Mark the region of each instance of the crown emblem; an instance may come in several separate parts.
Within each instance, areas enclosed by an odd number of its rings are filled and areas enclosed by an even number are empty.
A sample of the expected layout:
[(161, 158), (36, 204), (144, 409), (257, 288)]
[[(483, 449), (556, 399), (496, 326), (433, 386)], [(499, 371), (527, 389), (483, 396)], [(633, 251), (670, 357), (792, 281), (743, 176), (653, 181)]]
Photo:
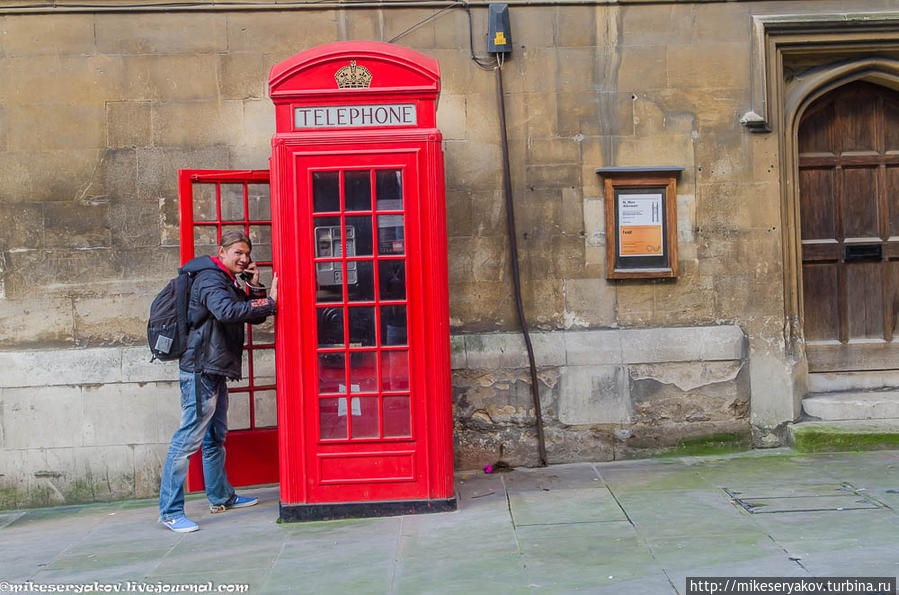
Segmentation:
[(335, 74), (335, 78), (339, 88), (368, 88), (373, 77), (372, 73), (365, 66), (357, 66), (356, 61), (352, 60), (350, 64), (339, 69)]

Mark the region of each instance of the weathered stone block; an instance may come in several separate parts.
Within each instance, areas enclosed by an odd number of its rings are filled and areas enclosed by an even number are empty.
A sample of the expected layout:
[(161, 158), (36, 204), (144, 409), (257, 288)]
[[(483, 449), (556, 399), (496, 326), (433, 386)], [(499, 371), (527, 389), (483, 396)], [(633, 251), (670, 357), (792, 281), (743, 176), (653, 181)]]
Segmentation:
[[(563, 282), (557, 279), (536, 279), (522, 283), (522, 300), (524, 304), (525, 317), (530, 328), (534, 328), (542, 330), (550, 330), (562, 328), (563, 324), (564, 307)], [(513, 324), (518, 325), (517, 316), (511, 319)]]
[(6, 258), (8, 269), (5, 281), (6, 294), (10, 297), (23, 297), (34, 294), (36, 287), (41, 287), (44, 294), (68, 295), (83, 285), (85, 279), (107, 279), (116, 277), (119, 272), (110, 249), (101, 247), (91, 248), (70, 248), (51, 250), (24, 250), (7, 253)]
[(614, 326), (616, 322), (616, 295), (614, 287), (603, 279), (566, 279), (564, 283), (565, 305), (565, 328), (584, 327)]
[[(228, 16), (228, 48), (232, 51), (253, 51), (271, 54), (279, 61), (287, 58), (303, 50), (337, 39), (336, 11), (332, 10), (316, 11), (256, 12), (235, 13)], [(357, 31), (352, 29), (355, 17), (348, 26), (348, 34), (350, 39), (381, 39), (380, 35), (370, 35), (356, 36)]]
[(146, 291), (132, 294), (110, 294), (103, 297), (80, 297), (73, 300), (74, 310), (74, 322), (76, 339), (79, 346), (122, 345), (139, 343), (146, 340), (147, 315), (150, 304), (155, 296), (152, 292)]
[(157, 428), (154, 422), (157, 416), (156, 395), (158, 389), (155, 384), (108, 384), (100, 386), (83, 386), (83, 415), (80, 426), (81, 434), (81, 444), (88, 446), (118, 445), (123, 443), (134, 444), (154, 443), (158, 441)]
[(14, 15), (10, 18), (4, 18), (1, 24), (3, 41), (2, 45), (5, 56), (21, 56), (71, 54), (82, 55), (91, 54), (95, 51), (94, 42), (94, 15), (86, 14), (67, 14), (63, 15), (43, 14), (39, 15)]
[(618, 71), (617, 88), (624, 91), (645, 91), (651, 89), (660, 89), (668, 86), (667, 55), (665, 46), (651, 45), (643, 46), (629, 46), (621, 48), (621, 61)]
[(219, 54), (221, 73), (221, 90), (223, 99), (241, 100), (251, 98), (261, 98), (266, 97), (266, 90), (267, 78), (264, 74), (266, 71), (264, 67), (263, 55), (259, 52), (233, 52)]
[(596, 6), (561, 6), (556, 9), (556, 43), (563, 47), (591, 47), (597, 45), (597, 18), (603, 18), (607, 8)]
[(441, 95), (437, 114), (437, 124), (445, 139), (460, 140), (467, 138), (468, 130), (466, 116), (466, 97), (463, 95), (449, 95), (443, 94)]
[[(667, 49), (668, 78), (670, 87), (703, 88), (745, 88), (749, 79), (749, 60), (745, 59), (749, 50), (749, 36), (743, 42), (690, 44), (686, 45), (670, 45)], [(709, 77), (708, 73), (716, 73)]]
[(569, 331), (564, 333), (566, 363), (570, 366), (611, 365), (620, 364), (622, 360), (621, 345), (621, 336), (619, 330), (593, 330), (591, 331)]
[(107, 204), (103, 202), (92, 204), (61, 202), (45, 203), (44, 208), (44, 219), (43, 223), (44, 235), (43, 246), (49, 248), (88, 248), (107, 247), (111, 245), (110, 231), (107, 224)]
[(121, 350), (116, 348), (0, 352), (0, 368), (7, 371), (0, 379), (0, 388), (11, 388), (35, 387), (52, 392), (50, 387), (83, 384), (103, 384), (121, 381)]
[[(76, 200), (83, 183), (87, 181), (96, 167), (99, 157), (100, 149), (71, 149), (28, 152), (12, 152), (0, 153), (0, 200), (7, 203)], [(34, 163), (40, 163), (41, 167), (34, 167)]]
[(557, 96), (557, 109), (558, 127), (554, 134), (559, 136), (594, 135), (610, 133), (605, 129), (611, 126), (617, 126), (619, 123), (604, 119), (606, 109), (602, 102), (609, 101), (608, 94), (599, 94), (582, 92), (578, 93), (560, 92)]
[(48, 104), (34, 105), (12, 105), (8, 107), (9, 128), (8, 147), (11, 151), (35, 151), (85, 149), (99, 149), (106, 146), (105, 127), (105, 112), (102, 106), (67, 103)]
[(111, 54), (196, 54), (211, 53), (225, 49), (228, 43), (226, 25), (228, 17), (224, 14), (194, 13), (179, 12), (170, 14), (162, 13), (143, 14), (138, 18), (131, 14), (100, 14), (95, 16), (95, 31), (96, 45), (99, 52)]
[(147, 146), (152, 144), (151, 129), (151, 102), (135, 101), (106, 101), (106, 147), (124, 147)]
[(561, 212), (561, 232), (568, 234), (575, 234), (580, 236), (584, 233), (583, 202), (584, 202), (577, 187), (562, 187)]
[(667, 364), (643, 364), (630, 366), (630, 393), (634, 401), (636, 422), (653, 424), (722, 421), (747, 418), (749, 406), (748, 373), (739, 376), (745, 368), (744, 362), (702, 362)]
[[(676, 165), (688, 168), (693, 167), (693, 140), (690, 135), (655, 135), (646, 137), (623, 137), (618, 139), (617, 166), (645, 166), (651, 163), (663, 165)], [(659, 156), (664, 156), (664, 163), (659, 163)]]
[(557, 88), (564, 93), (582, 91), (584, 94), (595, 91), (597, 83), (595, 76), (596, 70), (596, 52), (594, 48), (569, 48), (563, 47), (558, 49), (556, 54), (557, 62), (555, 71), (557, 79)]
[(6, 249), (32, 249), (41, 247), (43, 224), (43, 203), (0, 203), (0, 226), (5, 231), (0, 241), (0, 246)]
[(153, 498), (158, 496), (161, 479), (161, 472), (167, 455), (168, 445), (164, 444), (133, 445), (134, 498)]
[(158, 443), (169, 443), (174, 434), (179, 429), (182, 409), (180, 404), (182, 395), (180, 390), (179, 373), (177, 369), (177, 362), (175, 362), (175, 370), (168, 382), (161, 382), (155, 383), (156, 389), (156, 417), (155, 426)]
[(514, 304), (511, 294), (511, 286), (506, 282), (477, 283), (461, 281), (450, 284), (450, 319), (451, 329), (455, 332), (464, 331), (468, 332), (509, 330), (517, 324)]
[(620, 33), (622, 46), (641, 46), (664, 45), (669, 41), (671, 25), (671, 6), (656, 6), (630, 5), (621, 8), (621, 18)]
[(465, 369), (469, 368), (465, 346), (465, 335), (451, 335), (450, 338), (451, 364), (451, 370)]
[(472, 238), (468, 248), (471, 252), (472, 258), (472, 273), (474, 281), (505, 281), (508, 269), (506, 258), (508, 253), (506, 249), (507, 239), (502, 236), (477, 236)]
[(568, 425), (599, 424), (618, 424), (631, 422), (631, 403), (626, 369), (620, 366), (567, 366), (560, 369), (559, 421)]
[(487, 334), (465, 335), (465, 346), (469, 368), (482, 369), (490, 370), (508, 368), (525, 368), (528, 364), (524, 340), (521, 335), (501, 333), (492, 335)]
[(72, 303), (70, 298), (62, 297), (55, 298), (37, 296), (24, 299), (0, 299), (0, 343), (8, 349), (13, 348), (22, 349), (53, 346), (70, 347), (74, 344)]
[(568, 163), (579, 163), (580, 159), (580, 150), (578, 142), (572, 138), (565, 137), (561, 138), (532, 138), (528, 139), (527, 151), (528, 158), (531, 163), (539, 163), (544, 165)]
[[(38, 386), (23, 388), (3, 388), (0, 392), (2, 403), (2, 415), (3, 433), (5, 440), (4, 448), (13, 449), (28, 449), (39, 445), (44, 448), (80, 446), (82, 439), (82, 397), (80, 388), (72, 386)], [(3, 381), (8, 385), (10, 381)]]
[[(554, 31), (558, 10), (552, 6), (532, 7), (528, 10), (510, 10), (510, 25), (512, 32), (512, 42), (517, 46), (524, 46), (529, 51), (535, 48), (547, 48), (555, 45)], [(486, 30), (486, 22), (483, 29), (475, 29), (475, 31)]]
[(219, 98), (219, 88), (217, 74), (218, 56), (214, 54), (141, 55), (121, 55), (120, 60), (125, 72), (130, 74), (129, 83), (117, 99), (123, 100), (169, 102), (211, 100)]
[(122, 381), (126, 383), (132, 383), (176, 381), (179, 374), (178, 361), (165, 362), (159, 361), (150, 362), (151, 356), (148, 348), (144, 346), (138, 347), (125, 347), (121, 349), (122, 357)]
[(153, 106), (153, 144), (158, 145), (182, 145), (186, 146), (228, 144), (238, 138), (243, 125), (243, 106), (241, 102), (231, 101), (222, 102), (167, 102)]
[(69, 476), (73, 479), (71, 486), (72, 493), (67, 497), (67, 501), (107, 501), (134, 497), (134, 463), (133, 448), (129, 445), (107, 445), (100, 447), (86, 447), (75, 449), (72, 453), (73, 464), (68, 468), (72, 470)]
[(463, 189), (500, 187), (501, 181), (498, 175), (498, 168), (501, 163), (501, 151), (499, 145), (481, 142), (446, 140), (445, 145), (445, 164), (447, 172), (453, 172), (446, 177), (447, 189)]

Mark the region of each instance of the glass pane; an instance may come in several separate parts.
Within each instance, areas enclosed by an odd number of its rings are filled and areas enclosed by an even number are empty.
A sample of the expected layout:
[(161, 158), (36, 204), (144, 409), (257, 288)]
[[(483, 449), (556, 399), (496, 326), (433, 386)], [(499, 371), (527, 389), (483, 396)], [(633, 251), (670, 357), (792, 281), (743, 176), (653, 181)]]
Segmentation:
[(401, 170), (380, 170), (376, 172), (376, 186), (377, 210), (403, 210), (402, 191), (402, 174)]
[(385, 396), (383, 399), (383, 415), (384, 419), (383, 424), (384, 437), (400, 437), (411, 436), (411, 421), (410, 398), (407, 396)]
[(355, 307), (349, 308), (349, 335), (350, 347), (356, 347), (375, 346), (375, 308), (372, 306), (368, 307)]
[[(321, 258), (336, 258), (341, 256), (343, 252), (340, 219), (336, 217), (315, 218), (315, 225), (314, 230), (316, 257)], [(333, 302), (342, 300), (343, 271), (343, 265), (340, 261), (316, 263), (317, 299), (322, 302)], [(353, 283), (355, 273), (350, 276)]]
[(370, 171), (365, 170), (363, 171), (348, 171), (344, 172), (345, 211), (371, 211), (371, 188)]
[(347, 433), (346, 398), (325, 398), (319, 400), (320, 416), (320, 433), (321, 439), (347, 439)]
[(273, 427), (277, 426), (277, 409), (276, 392), (271, 390), (265, 391), (257, 391), (254, 395), (254, 400), (255, 428)]
[[(372, 261), (353, 261), (347, 263), (349, 278), (357, 281), (354, 283), (348, 283), (348, 301), (352, 302), (367, 301), (374, 301), (374, 290), (373, 267)], [(352, 269), (352, 276), (349, 269)]]
[(367, 256), (372, 255), (372, 217), (368, 215), (363, 216), (349, 216), (345, 217), (347, 230), (348, 256)]
[(352, 438), (379, 438), (379, 422), (378, 397), (351, 397), (351, 404), (352, 426)]
[(319, 393), (345, 393), (345, 355), (342, 353), (323, 353), (318, 355), (319, 363)]
[(379, 280), (380, 300), (384, 301), (391, 300), (405, 300), (406, 296), (405, 285), (405, 268), (403, 260), (382, 260), (378, 262), (379, 270)]
[(245, 219), (244, 210), (244, 185), (241, 183), (221, 183), (220, 186), (222, 221), (241, 221)]
[(241, 379), (229, 382), (229, 389), (245, 388), (249, 386), (249, 352), (243, 349), (241, 357)]
[(229, 404), (227, 416), (227, 425), (229, 430), (238, 430), (250, 428), (249, 399), (249, 393), (245, 392), (231, 392), (229, 395)]
[(270, 188), (270, 184), (248, 184), (247, 188), (248, 194), (249, 219), (253, 221), (271, 221)]
[(378, 388), (377, 383), (377, 354), (374, 352), (356, 352), (350, 354), (350, 393), (360, 393), (377, 392)]
[(252, 326), (252, 340), (255, 345), (264, 344), (273, 344), (275, 340), (274, 321), (275, 320), (273, 316), (266, 318), (265, 322)]
[(330, 171), (326, 172), (312, 172), (313, 212), (336, 212), (340, 210), (339, 193), (339, 175), (337, 171)]
[(272, 248), (271, 227), (268, 225), (254, 225), (249, 228), (249, 236), (252, 243), (252, 250), (251, 254), (254, 261), (261, 261), (272, 262)]
[(390, 346), (407, 344), (407, 332), (406, 309), (405, 305), (397, 306), (381, 306), (381, 331), (382, 345)]
[(195, 221), (217, 221), (216, 206), (216, 185), (208, 183), (194, 183), (192, 186), (192, 205), (193, 217)]
[(404, 224), (402, 215), (382, 215), (378, 217), (378, 250), (379, 254), (383, 255), (404, 254)]
[(317, 322), (318, 334), (318, 346), (322, 348), (344, 347), (344, 335), (343, 328), (344, 320), (343, 309), (338, 307), (328, 307), (318, 309), (318, 318)]
[(211, 255), (216, 254), (216, 247), (218, 242), (217, 235), (217, 229), (215, 225), (204, 226), (194, 226), (193, 235), (194, 233), (194, 251), (196, 256), (205, 255)]
[(408, 353), (405, 351), (384, 351), (381, 356), (382, 362), (381, 378), (383, 391), (407, 391), (409, 387)]
[(274, 349), (268, 348), (264, 349), (253, 349), (253, 378), (254, 386), (261, 386), (274, 385), (276, 381), (275, 364), (275, 354)]
[(336, 258), (342, 256), (342, 236), (339, 217), (314, 217), (315, 258)]

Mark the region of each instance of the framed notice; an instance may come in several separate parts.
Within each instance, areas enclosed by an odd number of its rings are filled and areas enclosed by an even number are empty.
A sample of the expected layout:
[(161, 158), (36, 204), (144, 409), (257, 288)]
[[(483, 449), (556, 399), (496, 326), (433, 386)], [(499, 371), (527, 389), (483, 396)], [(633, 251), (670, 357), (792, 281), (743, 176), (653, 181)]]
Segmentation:
[(642, 168), (619, 167), (596, 169), (605, 179), (605, 200), (607, 247), (607, 279), (638, 278), (668, 278), (677, 276), (676, 193), (676, 177), (684, 168)]

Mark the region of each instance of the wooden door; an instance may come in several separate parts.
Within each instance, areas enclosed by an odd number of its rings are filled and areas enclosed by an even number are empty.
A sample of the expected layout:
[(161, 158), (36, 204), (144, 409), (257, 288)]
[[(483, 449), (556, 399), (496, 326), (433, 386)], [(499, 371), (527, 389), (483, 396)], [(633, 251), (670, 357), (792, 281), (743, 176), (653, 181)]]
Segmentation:
[(802, 117), (799, 130), (799, 170), (804, 327), (810, 371), (882, 370), (899, 368), (899, 341), (894, 340), (899, 299), (899, 93), (872, 83), (856, 82), (840, 87), (817, 100)]

